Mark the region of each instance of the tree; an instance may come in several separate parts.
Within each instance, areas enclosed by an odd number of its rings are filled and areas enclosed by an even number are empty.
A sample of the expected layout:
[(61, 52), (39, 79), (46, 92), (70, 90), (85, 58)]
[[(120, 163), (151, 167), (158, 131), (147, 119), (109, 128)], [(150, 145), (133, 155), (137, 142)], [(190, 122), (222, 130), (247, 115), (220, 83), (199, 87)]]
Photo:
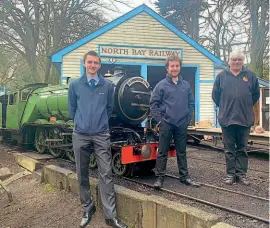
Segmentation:
[(55, 69), (51, 69), (52, 63), (48, 57), (54, 52), (94, 31), (106, 22), (102, 15), (100, 10), (94, 4), (99, 2), (95, 0), (89, 1), (73, 1), (59, 0), (54, 2), (54, 4), (50, 4), (51, 1), (45, 0), (44, 7), (41, 13), (43, 19), (41, 22), (41, 37), (44, 38), (40, 40), (38, 47), (38, 52), (42, 70), (43, 70), (46, 83), (47, 82), (58, 82), (52, 78), (55, 74)]
[(248, 42), (245, 27), (242, 21), (246, 16), (243, 7), (238, 0), (211, 0), (206, 11), (200, 16), (201, 23), (202, 27), (200, 33), (199, 42), (203, 44), (206, 48), (214, 53), (214, 54), (225, 62), (229, 61), (228, 60), (229, 54), (235, 46), (245, 46)]
[(41, 81), (40, 75), (38, 73), (37, 69), (36, 52), (36, 48), (38, 43), (40, 27), (40, 14), (39, 9), (41, 8), (40, 3), (36, 0), (31, 1), (31, 3), (27, 0), (21, 0), (23, 1), (15, 0), (11, 1), (7, 0), (2, 0), (0, 7), (0, 31), (4, 40), (6, 45), (11, 48), (22, 56), (26, 59), (31, 69), (32, 76), (35, 81)]
[(250, 38), (251, 36), (250, 57), (250, 66), (252, 70), (256, 73), (258, 77), (263, 77), (263, 73), (265, 58), (268, 58), (268, 54), (265, 50), (269, 50), (269, 4), (268, 0), (247, 0), (245, 2), (246, 6), (250, 13), (251, 31)]
[(34, 82), (39, 82), (48, 81), (51, 69), (51, 63), (48, 59), (51, 53), (100, 27), (105, 21), (98, 7), (100, 0), (2, 0), (0, 3), (0, 32), (2, 36), (2, 42), (8, 47), (20, 54), (28, 63)]
[(166, 18), (166, 20), (177, 27), (179, 29), (185, 32), (189, 35), (195, 40), (197, 41), (199, 37), (199, 32), (200, 28), (199, 24), (200, 12), (204, 10), (207, 6), (207, 1), (205, 0), (160, 0), (154, 3), (158, 7), (160, 14)]
[(12, 52), (14, 51), (8, 49), (2, 45), (0, 45), (0, 89), (1, 93), (4, 89), (16, 88), (20, 88), (27, 84), (31, 83), (33, 81), (30, 76), (31, 74), (27, 64), (25, 60), (21, 58), (21, 56), (15, 52)]

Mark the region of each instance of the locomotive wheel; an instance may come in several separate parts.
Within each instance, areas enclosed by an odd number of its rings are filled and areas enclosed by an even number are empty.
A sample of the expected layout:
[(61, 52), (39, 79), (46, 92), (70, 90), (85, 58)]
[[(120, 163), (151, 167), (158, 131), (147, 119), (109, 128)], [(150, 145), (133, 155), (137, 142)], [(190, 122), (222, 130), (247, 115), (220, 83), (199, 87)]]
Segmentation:
[(90, 159), (89, 166), (92, 170), (93, 169), (97, 168), (97, 163), (96, 158), (94, 152), (92, 152), (90, 156)]
[(73, 150), (66, 153), (66, 154), (69, 160), (72, 160), (70, 161), (75, 162), (75, 155)]
[[(60, 132), (61, 134), (60, 129), (56, 128), (52, 129), (50, 129), (48, 133), (48, 138), (51, 139), (61, 139)], [(64, 154), (61, 149), (48, 147), (49, 151), (54, 157), (58, 158), (64, 155)], [(51, 142), (50, 145), (53, 146), (57, 146), (63, 144), (62, 140), (61, 142)]]
[[(70, 161), (71, 160), (73, 162), (75, 162), (75, 156), (73, 148), (73, 146), (72, 146), (68, 148), (69, 150), (66, 154), (66, 155)], [(66, 144), (72, 143), (72, 138), (71, 136), (67, 136), (66, 139)]]
[(46, 134), (47, 134), (46, 130), (41, 128), (37, 128), (35, 134), (35, 146), (38, 153), (42, 154), (46, 152), (47, 146), (45, 146), (46, 144)]
[(115, 174), (121, 176), (128, 176), (130, 173), (131, 169), (131, 165), (129, 164), (122, 164), (121, 161), (121, 156), (120, 152), (115, 152), (117, 153), (113, 154), (112, 161), (112, 169)]

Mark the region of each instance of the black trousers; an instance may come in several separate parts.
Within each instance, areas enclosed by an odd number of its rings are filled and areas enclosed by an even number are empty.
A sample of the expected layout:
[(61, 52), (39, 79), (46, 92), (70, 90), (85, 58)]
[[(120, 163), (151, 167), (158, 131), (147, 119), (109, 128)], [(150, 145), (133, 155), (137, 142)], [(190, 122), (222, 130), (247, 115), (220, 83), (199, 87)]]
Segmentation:
[(187, 165), (186, 150), (187, 130), (187, 126), (183, 127), (177, 127), (169, 124), (163, 121), (162, 122), (160, 126), (159, 137), (159, 151), (156, 162), (155, 172), (156, 176), (164, 176), (166, 172), (166, 168), (169, 148), (171, 139), (173, 137), (176, 149), (177, 159), (178, 168), (181, 181), (182, 180), (189, 178)]
[(238, 125), (231, 125), (227, 127), (222, 127), (223, 138), (225, 150), (225, 151), (227, 174), (232, 176), (237, 177), (245, 176), (248, 168), (248, 160), (247, 147), (250, 130), (250, 127), (245, 127)]

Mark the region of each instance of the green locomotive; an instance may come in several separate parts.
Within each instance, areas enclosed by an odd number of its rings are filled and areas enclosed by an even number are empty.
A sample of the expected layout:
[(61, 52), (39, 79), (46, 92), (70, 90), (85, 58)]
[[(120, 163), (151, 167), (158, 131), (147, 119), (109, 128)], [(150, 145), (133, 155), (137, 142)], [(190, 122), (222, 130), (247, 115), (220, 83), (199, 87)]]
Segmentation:
[[(63, 149), (64, 147), (67, 151), (66, 155), (72, 160), (74, 160), (71, 141), (71, 136), (73, 123), (70, 119), (68, 112), (67, 98), (68, 92), (68, 85), (58, 86), (49, 86), (46, 84), (31, 84), (19, 90), (0, 96), (0, 119), (1, 117), (0, 125), (2, 132), (2, 136), (4, 140), (9, 140), (18, 142), (21, 145), (34, 145), (38, 153), (44, 153), (47, 151), (57, 158), (63, 155)], [(60, 148), (56, 145), (61, 145), (61, 148)]]
[[(31, 84), (19, 90), (0, 96), (0, 127), (3, 140), (15, 141), (21, 145), (33, 145), (38, 153), (44, 153), (48, 152), (55, 157), (60, 157), (66, 155), (70, 160), (75, 161), (72, 143), (73, 121), (70, 119), (68, 111), (68, 85), (49, 86), (41, 83), (39, 84)], [(149, 111), (149, 102), (151, 93), (149, 83), (141, 77), (131, 77), (122, 70), (117, 69), (114, 74), (107, 78), (113, 83), (115, 87), (113, 116), (110, 118), (111, 136), (111, 145), (113, 156), (113, 171), (119, 175), (129, 175), (133, 166), (143, 163), (143, 166), (150, 168), (154, 166), (157, 154), (158, 140), (151, 126), (147, 128), (141, 126), (142, 122), (147, 119)], [(90, 167), (96, 167), (94, 155), (92, 152)], [(172, 156), (176, 155), (172, 152)]]

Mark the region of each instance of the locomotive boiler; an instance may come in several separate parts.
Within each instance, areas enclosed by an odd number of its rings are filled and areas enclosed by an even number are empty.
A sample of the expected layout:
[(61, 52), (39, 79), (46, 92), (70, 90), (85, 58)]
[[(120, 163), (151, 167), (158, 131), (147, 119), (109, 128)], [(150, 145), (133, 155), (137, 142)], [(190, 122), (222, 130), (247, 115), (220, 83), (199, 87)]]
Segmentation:
[[(38, 153), (44, 153), (48, 152), (56, 157), (67, 156), (70, 160), (75, 161), (72, 146), (72, 140), (73, 122), (68, 113), (68, 85), (56, 86), (49, 86), (45, 84), (31, 84), (22, 89), (0, 96), (1, 105), (0, 116), (2, 118), (1, 127), (3, 139), (15, 141), (23, 145), (34, 145)], [(154, 167), (158, 146), (157, 142), (158, 138), (153, 129), (144, 126), (147, 121), (149, 110), (149, 103), (151, 92), (149, 83), (140, 76), (136, 77), (131, 77), (123, 68), (116, 68), (113, 74), (107, 74), (106, 79), (111, 81), (115, 87), (114, 98), (114, 108), (112, 116), (109, 121), (111, 138), (112, 162), (114, 172), (119, 175), (130, 175), (135, 168), (146, 168), (150, 169)], [(96, 167), (94, 153), (91, 154), (90, 167)], [(169, 153), (169, 156), (174, 156), (176, 152), (172, 149)]]

